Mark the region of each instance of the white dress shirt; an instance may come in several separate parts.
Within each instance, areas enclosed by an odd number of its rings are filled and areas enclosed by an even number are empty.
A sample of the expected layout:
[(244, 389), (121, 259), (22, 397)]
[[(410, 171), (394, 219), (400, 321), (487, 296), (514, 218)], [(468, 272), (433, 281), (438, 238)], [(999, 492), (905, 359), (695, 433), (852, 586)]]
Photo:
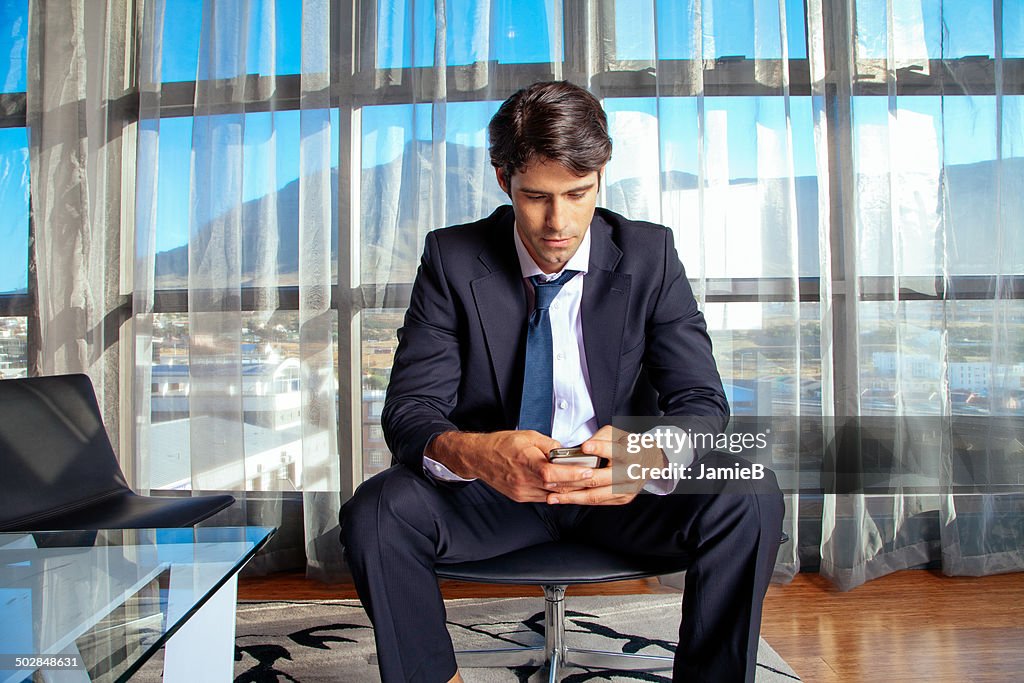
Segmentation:
[[(547, 282), (556, 279), (567, 269), (579, 272), (562, 287), (553, 300), (549, 309), (553, 348), (553, 412), (551, 437), (564, 446), (577, 446), (591, 437), (599, 428), (591, 395), (591, 388), (584, 346), (581, 306), (585, 276), (588, 271), (591, 246), (591, 234), (589, 228), (576, 252), (559, 273), (545, 274), (529, 254), (517, 230), (513, 227), (514, 240), (528, 301), (528, 310), (533, 311), (535, 298), (534, 288), (527, 278), (537, 275)], [(435, 478), (447, 481), (470, 481), (455, 474), (442, 464), (424, 455), (423, 461), (425, 471)], [(645, 490), (659, 494), (669, 493), (675, 486), (675, 481), (651, 480), (644, 486)], [(674, 462), (682, 460), (689, 466), (693, 453), (670, 454), (669, 459)]]
[(588, 229), (575, 253), (566, 264), (562, 271), (552, 274), (545, 274), (530, 256), (517, 231), (514, 231), (514, 239), (528, 301), (528, 308), (532, 311), (535, 305), (535, 290), (528, 278), (539, 276), (542, 281), (552, 281), (560, 277), (564, 270), (580, 271), (562, 286), (550, 305), (549, 314), (552, 335), (553, 409), (551, 437), (564, 446), (577, 446), (592, 436), (599, 429), (590, 392), (590, 383), (584, 347), (581, 306), (585, 276), (588, 271), (592, 235)]

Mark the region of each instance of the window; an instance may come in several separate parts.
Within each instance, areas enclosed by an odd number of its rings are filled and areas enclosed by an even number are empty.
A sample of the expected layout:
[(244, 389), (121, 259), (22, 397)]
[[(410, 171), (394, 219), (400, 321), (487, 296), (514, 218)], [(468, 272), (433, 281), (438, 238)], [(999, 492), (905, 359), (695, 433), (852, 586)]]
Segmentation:
[[(781, 31), (776, 2), (737, 3), (726, 0), (704, 1), (699, 10), (704, 16), (694, 17), (695, 7), (692, 3), (667, 2), (663, 3), (628, 3), (620, 0), (614, 3), (615, 21), (615, 54), (619, 60), (655, 60), (655, 48), (659, 60), (692, 60), (698, 55), (704, 59), (739, 57), (750, 59), (778, 59), (782, 57)], [(790, 58), (805, 59), (807, 55), (802, 0), (786, 0), (787, 50)], [(755, 32), (755, 13), (767, 18), (774, 23)], [(699, 37), (692, 31), (696, 19), (704, 28)], [(655, 28), (657, 40), (652, 42), (652, 24)]]
[[(252, 286), (256, 266), (252, 255), (268, 248), (268, 240), (276, 240), (279, 257), (276, 265), (280, 286), (297, 285), (299, 229), (298, 222), (299, 131), (300, 119), (298, 110), (270, 112), (256, 112), (243, 115), (239, 123), (244, 130), (243, 153), (246, 159), (245, 176), (241, 179), (240, 196), (223, 196), (221, 205), (205, 207), (196, 219), (200, 224), (218, 219), (237, 203), (242, 203), (241, 240), (250, 247), (243, 251), (243, 285)], [(155, 284), (158, 289), (177, 289), (187, 285), (190, 196), (191, 151), (194, 119), (190, 116), (163, 118), (160, 123), (158, 190), (156, 228), (156, 263)], [(338, 146), (336, 136), (331, 145), (335, 174), (338, 162)], [(337, 135), (337, 109), (331, 111), (332, 131)], [(337, 217), (332, 215), (332, 234), (337, 235)], [(337, 248), (335, 240), (333, 249), (335, 258)], [(268, 138), (272, 129), (274, 140)]]
[[(248, 20), (244, 27), (247, 42), (254, 47), (246, 53), (246, 72), (254, 74), (298, 74), (300, 69), (301, 0), (250, 0), (247, 14)], [(221, 77), (217, 66), (234, 71), (234, 64), (218, 64), (215, 59), (201, 64), (199, 57), (200, 36), (203, 29), (203, 13), (204, 3), (200, 0), (166, 0), (166, 18), (163, 28), (163, 43), (161, 71), (163, 83), (184, 82)], [(242, 5), (226, 5), (218, 8), (221, 20), (243, 30)], [(265, 18), (272, 14), (275, 30), (272, 35), (265, 32)]]
[(0, 251), (0, 294), (26, 294), (28, 286), (29, 187), (28, 141), (25, 127), (0, 128), (0, 166), (4, 171), (0, 179), (0, 209), (5, 217), (0, 224), (0, 240), (6, 247)]
[(0, 317), (0, 379), (6, 379), (27, 376), (27, 317)]
[[(622, 0), (451, 0), (443, 6), (449, 36), (435, 49), (437, 4), (428, 0), (332, 0), (330, 22), (361, 18), (354, 31), (332, 30), (331, 92), (322, 112), (331, 122), (332, 319), (342, 342), (334, 363), (339, 406), (353, 406), (338, 441), (353, 446), (368, 472), (388, 460), (379, 422), (400, 324), (428, 229), (476, 219), (506, 200), (488, 167), (485, 126), (501, 101), (524, 83), (559, 77), (589, 82), (607, 108), (616, 146), (601, 204), (624, 213), (668, 224), (705, 310), (731, 401), (739, 413), (815, 410), (822, 406), (821, 377), (832, 372), (859, 404), (882, 413), (898, 405), (927, 412), (937, 408), (946, 382), (955, 412), (1014, 412), (1024, 403), (1024, 348), (992, 337), (992, 319), (1019, 325), (1024, 258), (1023, 232), (1004, 229), (997, 238), (1012, 302), (999, 302), (988, 284), (999, 206), (1019, 217), (1024, 193), (998, 190), (996, 161), (1004, 178), (1023, 178), (1024, 126), (1006, 124), (1024, 120), (1024, 10), (1018, 2), (988, 5), (959, 0), (929, 3), (856, 0), (848, 17), (826, 2), (823, 35), (850, 37), (824, 46), (833, 78), (812, 93), (804, 2), (705, 0), (699, 17), (685, 2), (633, 3)], [(199, 55), (205, 2), (168, 0), (162, 40), (152, 397), (152, 421), (159, 426), (183, 421), (195, 384), (188, 373), (189, 241), (202, 237), (202, 225), (241, 205), (241, 338), (236, 360), (246, 371), (238, 390), (247, 427), (246, 452), (270, 454), (299, 428), (301, 380), (295, 367), (299, 334), (297, 273), (302, 3), (297, 0), (249, 2), (248, 22), (230, 21), (245, 3), (224, 8), (218, 19), (248, 35), (243, 69), (253, 78), (275, 74), (274, 99), (258, 88), (234, 118), (247, 164), (235, 194), (198, 209), (190, 198), (193, 135), (197, 135), (194, 90), (236, 70), (224, 55)], [(25, 110), (25, 69), (28, 1), (0, 6), (0, 93), (0, 321), (0, 373), (25, 374), (30, 360), (29, 175)], [(833, 309), (848, 311), (862, 324), (853, 336), (830, 330), (836, 359), (858, 356), (853, 367), (822, 368), (820, 293), (826, 280), (834, 287)], [(250, 252), (271, 242), (277, 245), (273, 286), (279, 304), (271, 316), (254, 314), (260, 275)], [(849, 177), (860, 197), (886, 196), (893, 202), (858, 202), (846, 217), (836, 188), (819, 187), (822, 159), (849, 166), (829, 169), (828, 178)], [(825, 190), (830, 198), (829, 245), (818, 243)], [(167, 459), (187, 455), (187, 443), (170, 436)], [(822, 273), (820, 250), (829, 246), (839, 267)], [(411, 191), (430, 208), (410, 210), (399, 197)], [(926, 332), (942, 317), (949, 337), (936, 340)], [(829, 136), (815, 140), (815, 116), (828, 120)], [(444, 69), (445, 93), (434, 92), (433, 76)], [(883, 66), (895, 54), (896, 85)], [(888, 227), (894, 214), (901, 218), (900, 236)], [(975, 134), (1001, 123), (1001, 136)], [(997, 61), (1006, 88), (995, 92)], [(1006, 357), (987, 363), (1001, 343)], [(268, 454), (264, 472), (278, 466)]]
[[(820, 326), (813, 305), (819, 271), (817, 232), (818, 199), (809, 80), (801, 63), (807, 53), (802, 1), (785, 2), (786, 44), (780, 43), (781, 25), (765, 26), (752, 5), (742, 12), (723, 0), (704, 4), (706, 36), (699, 47), (677, 37), (690, 35), (693, 19), (679, 3), (658, 3), (657, 16), (624, 2), (603, 1), (598, 10), (615, 50), (601, 56), (597, 74), (617, 148), (608, 170), (604, 204), (637, 218), (658, 218), (674, 227), (680, 253), (689, 254), (699, 239), (716, 239), (705, 260), (684, 259), (692, 278), (708, 278), (707, 308), (721, 363), (737, 376), (730, 397), (750, 412), (820, 400), (820, 360), (815, 349)], [(582, 9), (576, 3), (551, 0), (459, 0), (445, 4), (448, 35), (444, 48), (447, 69), (488, 69), (499, 86), (486, 89), (487, 97), (453, 87), (439, 112), (416, 84), (430, 81), (417, 75), (434, 66), (435, 3), (404, 0), (362, 0), (359, 11), (373, 20), (360, 23), (354, 38), (352, 87), (332, 102), (332, 132), (351, 120), (352, 139), (331, 141), (333, 167), (356, 169), (337, 189), (337, 206), (356, 206), (358, 220), (332, 218), (333, 245), (359, 245), (353, 255), (335, 247), (332, 256), (337, 273), (352, 272), (353, 295), (333, 299), (355, 302), (350, 310), (338, 310), (340, 338), (359, 340), (340, 364), (359, 368), (352, 386), (340, 374), (339, 405), (361, 404), (355, 436), (339, 440), (362, 445), (365, 476), (387, 459), (379, 421), (399, 328), (427, 230), (476, 219), (507, 201), (489, 170), (485, 127), (502, 99), (524, 83), (582, 72), (587, 38), (569, 27)], [(168, 364), (187, 333), (186, 301), (190, 146), (193, 124), (188, 87), (192, 81), (215, 78), (218, 65), (196, 57), (203, 14), (197, 0), (172, 0), (176, 21), (165, 23), (156, 272), (158, 307), (170, 333), (155, 350)], [(274, 235), (281, 245), (278, 267), (282, 319), (298, 307), (286, 275), (293, 271), (297, 226), (291, 216), (258, 218), (262, 199), (272, 195), (279, 207), (296, 202), (298, 101), (278, 96), (273, 113), (253, 111), (236, 118), (244, 130), (247, 176), (242, 179), (243, 209), (253, 220), (242, 228), (244, 242)], [(799, 232), (799, 273), (809, 281), (792, 292), (790, 253), (773, 254), (781, 225), (751, 216), (761, 194), (791, 189), (751, 178), (788, 177), (783, 150), (760, 145), (745, 133), (759, 125), (784, 125), (789, 114), (798, 209), (792, 219)], [(255, 13), (275, 11), (280, 30), (273, 36), (257, 35), (252, 43), (276, 45), (274, 65), (247, 56), (248, 73), (277, 72), (280, 84), (299, 71), (297, 29), (284, 32), (299, 3), (263, 0)], [(721, 208), (721, 229), (697, 235), (697, 129), (714, 125), (721, 163), (712, 170), (710, 197)], [(705, 60), (705, 108), (699, 115), (692, 85), (684, 78), (666, 77), (661, 85), (636, 77), (650, 61), (660, 73), (683, 74), (695, 58)], [(790, 110), (783, 109), (779, 86), (754, 75), (752, 59), (779, 60), (790, 57)], [(443, 194), (441, 215), (405, 211), (399, 197), (407, 180), (423, 195)], [(256, 367), (266, 357), (270, 329), (245, 334), (241, 360)], [(482, 183), (434, 181), (436, 135), (443, 135), (446, 178), (481, 177)], [(296, 140), (296, 145), (278, 145), (274, 160), (262, 155), (261, 139), (272, 120), (278, 137)], [(347, 3), (336, 0), (331, 9), (343, 18), (352, 15)], [(648, 195), (632, 194), (628, 188), (647, 178)], [(754, 371), (768, 372), (766, 383), (752, 382)], [(336, 63), (333, 81), (348, 80)], [(757, 258), (736, 253), (739, 243)], [(777, 4), (760, 12), (778, 14)], [(293, 320), (286, 334), (298, 334)]]
[[(484, 62), (490, 59), (499, 64), (547, 63), (562, 60), (563, 53), (555, 48), (562, 42), (556, 32), (556, 4), (548, 0), (495, 0), (486, 7), (478, 0), (448, 0), (444, 5), (448, 32), (446, 46), (447, 64), (458, 66)], [(430, 1), (398, 0), (381, 0), (377, 3), (375, 65), (382, 69), (393, 69), (429, 67), (434, 64), (434, 44), (436, 39), (435, 4)], [(480, 21), (485, 15), (482, 11), (489, 11), (489, 22)]]
[(5, 27), (0, 34), (0, 93), (23, 94), (26, 89), (26, 69), (28, 22), (28, 0), (10, 0), (0, 5), (0, 26)]
[(27, 376), (29, 356), (29, 317), (30, 309), (28, 267), (29, 263), (30, 195), (28, 140), (26, 125), (26, 68), (28, 25), (28, 0), (15, 0), (0, 4), (0, 74), (0, 215), (3, 219), (0, 223), (0, 317), (0, 329), (0, 377)]
[[(302, 488), (299, 362), (296, 351), (299, 330), (297, 310), (280, 310), (268, 319), (252, 314), (243, 315), (243, 339), (237, 359), (242, 368), (242, 384), (240, 391), (246, 471), (256, 471), (256, 465), (264, 468), (262, 476), (246, 483), (255, 490), (269, 490), (286, 485)], [(189, 396), (192, 383), (189, 364), (189, 317), (187, 313), (158, 313), (154, 316), (151, 408), (152, 434), (150, 442), (151, 486), (156, 489), (179, 487), (181, 481), (190, 477), (192, 467), (189, 456)], [(283, 452), (288, 458), (290, 477), (271, 477), (270, 470), (279, 471), (278, 462)]]

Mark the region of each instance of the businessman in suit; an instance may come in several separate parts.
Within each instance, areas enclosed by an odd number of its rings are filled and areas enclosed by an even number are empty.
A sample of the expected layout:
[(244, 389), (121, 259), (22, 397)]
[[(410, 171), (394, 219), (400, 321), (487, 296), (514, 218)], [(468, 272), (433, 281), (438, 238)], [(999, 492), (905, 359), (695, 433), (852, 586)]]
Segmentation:
[[(512, 202), (478, 222), (429, 232), (400, 337), (381, 422), (397, 464), (363, 483), (342, 509), (342, 541), (358, 592), (373, 624), (383, 681), (460, 681), (433, 564), (480, 559), (559, 538), (581, 540), (631, 554), (684, 557), (688, 566), (673, 681), (753, 681), (762, 602), (775, 561), (784, 508), (773, 474), (760, 481), (722, 480), (713, 489), (690, 487), (690, 482), (630, 480), (622, 467), (597, 468), (548, 462), (551, 448), (581, 444), (585, 452), (616, 461), (624, 435), (611, 426), (613, 415), (699, 416), (723, 427), (729, 410), (705, 327), (667, 228), (631, 220), (595, 206), (603, 170), (612, 153), (605, 115), (597, 100), (581, 88), (560, 82), (535, 84), (516, 93), (502, 105), (489, 126), (491, 160), (499, 183)], [(637, 457), (648, 465), (690, 464), (695, 453), (647, 448)], [(725, 462), (721, 453), (702, 454), (705, 464)]]

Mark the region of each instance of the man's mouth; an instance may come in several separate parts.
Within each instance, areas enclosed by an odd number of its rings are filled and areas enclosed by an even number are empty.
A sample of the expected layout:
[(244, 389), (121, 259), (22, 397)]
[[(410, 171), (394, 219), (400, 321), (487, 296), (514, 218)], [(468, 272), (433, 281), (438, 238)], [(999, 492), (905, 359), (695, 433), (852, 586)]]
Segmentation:
[(571, 238), (568, 237), (559, 239), (551, 238), (543, 238), (544, 243), (549, 247), (554, 248), (561, 248), (569, 246)]

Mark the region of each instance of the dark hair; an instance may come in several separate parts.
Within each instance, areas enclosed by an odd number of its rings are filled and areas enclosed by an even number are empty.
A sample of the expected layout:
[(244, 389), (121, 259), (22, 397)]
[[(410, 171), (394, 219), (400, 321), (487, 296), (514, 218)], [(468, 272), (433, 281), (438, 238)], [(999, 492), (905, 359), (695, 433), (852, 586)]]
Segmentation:
[(525, 169), (528, 164), (537, 159), (547, 159), (558, 163), (579, 176), (600, 170), (611, 158), (612, 142), (608, 134), (606, 115), (598, 100), (585, 89), (564, 81), (536, 83), (515, 93), (503, 103), (489, 123), (490, 155), (491, 165), (504, 171), (506, 178)]

